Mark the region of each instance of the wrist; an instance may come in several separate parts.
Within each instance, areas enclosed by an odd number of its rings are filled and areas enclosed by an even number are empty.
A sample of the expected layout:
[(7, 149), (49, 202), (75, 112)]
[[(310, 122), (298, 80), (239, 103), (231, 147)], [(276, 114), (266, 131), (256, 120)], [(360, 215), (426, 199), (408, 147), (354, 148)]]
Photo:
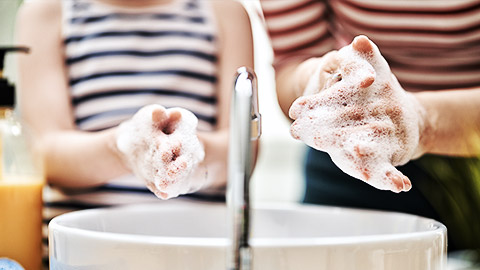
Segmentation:
[(415, 100), (417, 113), (419, 117), (419, 141), (415, 156), (416, 158), (426, 153), (431, 152), (435, 143), (435, 122), (436, 114), (427, 108), (425, 100), (429, 98), (424, 96), (429, 94), (419, 92), (419, 93), (412, 94), (413, 99)]
[(118, 131), (118, 127), (115, 127), (105, 131), (106, 143), (107, 148), (110, 152), (112, 156), (114, 156), (117, 161), (119, 165), (119, 169), (120, 169), (126, 172), (131, 172), (131, 168), (130, 168), (128, 160), (124, 153), (120, 150), (119, 145)]

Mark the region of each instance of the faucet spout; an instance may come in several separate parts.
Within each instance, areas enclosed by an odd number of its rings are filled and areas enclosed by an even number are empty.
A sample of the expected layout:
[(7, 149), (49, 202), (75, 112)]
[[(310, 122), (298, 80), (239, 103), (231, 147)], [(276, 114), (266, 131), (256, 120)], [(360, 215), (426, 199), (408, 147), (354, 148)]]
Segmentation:
[(250, 203), (249, 184), (253, 165), (253, 161), (251, 147), (251, 140), (258, 140), (261, 134), (261, 117), (258, 108), (257, 82), (255, 73), (251, 70), (245, 67), (241, 67), (237, 71), (232, 99), (230, 118), (230, 132), (229, 151), (228, 172), (227, 195), (228, 222), (230, 231), (229, 236), (231, 241), (230, 248), (227, 255), (227, 270), (251, 270), (252, 257), (249, 243), (251, 219), (250, 214)]

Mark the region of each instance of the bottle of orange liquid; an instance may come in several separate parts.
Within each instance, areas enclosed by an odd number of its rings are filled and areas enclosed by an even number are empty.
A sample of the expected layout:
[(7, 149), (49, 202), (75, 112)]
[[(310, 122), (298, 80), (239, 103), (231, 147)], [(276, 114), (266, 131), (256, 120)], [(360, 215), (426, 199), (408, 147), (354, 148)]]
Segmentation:
[(5, 257), (16, 261), (26, 269), (41, 270), (41, 237), (42, 215), (42, 191), (44, 183), (44, 173), (41, 153), (35, 145), (33, 138), (26, 128), (16, 117), (13, 109), (14, 99), (14, 88), (2, 77), (3, 61), (3, 55), (8, 51), (22, 50), (18, 48), (0, 48), (0, 59), (2, 64), (0, 70), (0, 258)]

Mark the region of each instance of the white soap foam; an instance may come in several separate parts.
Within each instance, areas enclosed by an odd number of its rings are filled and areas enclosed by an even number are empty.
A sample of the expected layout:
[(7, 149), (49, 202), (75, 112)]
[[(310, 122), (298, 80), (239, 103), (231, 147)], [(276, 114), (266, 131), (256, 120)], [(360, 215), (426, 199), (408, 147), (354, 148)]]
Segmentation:
[[(117, 138), (117, 147), (123, 153), (135, 174), (146, 182), (147, 187), (160, 198), (167, 199), (183, 194), (193, 192), (199, 189), (205, 184), (206, 179), (191, 178), (199, 163), (203, 161), (205, 154), (203, 147), (196, 134), (198, 120), (194, 114), (187, 110), (180, 108), (172, 108), (166, 109), (159, 105), (150, 105), (144, 107), (135, 114), (132, 119), (123, 123), (119, 126)], [(181, 118), (172, 130), (167, 134), (152, 121), (152, 113), (156, 110), (164, 110), (167, 116), (176, 111), (181, 112)]]
[[(380, 53), (376, 45), (369, 41), (373, 51), (365, 53), (355, 50), (351, 44), (339, 50), (336, 56), (339, 62), (338, 69), (332, 72), (332, 76), (342, 77), (339, 81), (322, 89), (311, 89), (323, 83), (309, 81), (306, 91), (306, 96), (301, 97), (295, 101), (290, 110), (290, 116), (296, 121), (292, 124), (291, 131), (293, 136), (303, 141), (309, 146), (328, 153), (336, 165), (349, 175), (362, 180), (380, 189), (391, 190), (397, 192), (410, 189), (410, 184), (407, 178), (392, 166), (404, 165), (415, 155), (419, 139), (419, 123), (418, 104), (415, 98), (403, 90), (396, 79), (392, 74), (387, 63)], [(319, 77), (312, 77), (312, 80), (318, 80)], [(316, 71), (317, 76), (322, 71)]]

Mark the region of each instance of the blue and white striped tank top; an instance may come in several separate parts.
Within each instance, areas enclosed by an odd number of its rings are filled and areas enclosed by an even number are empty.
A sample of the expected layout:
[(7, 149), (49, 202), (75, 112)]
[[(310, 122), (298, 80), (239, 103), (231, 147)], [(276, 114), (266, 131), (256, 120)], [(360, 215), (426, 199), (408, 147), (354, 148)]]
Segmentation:
[[(145, 8), (122, 8), (102, 3), (95, 0), (62, 0), (63, 8), (63, 29), (66, 65), (70, 87), (74, 119), (78, 129), (86, 131), (97, 131), (116, 126), (121, 122), (129, 118), (143, 106), (154, 103), (169, 107), (183, 107), (193, 112), (199, 119), (199, 130), (209, 131), (215, 129), (217, 117), (217, 30), (213, 12), (209, 2), (200, 0), (175, 0), (168, 4)], [(44, 263), (48, 264), (47, 225), (52, 218), (60, 214), (75, 210), (138, 203), (161, 203), (162, 201), (146, 188), (142, 181), (131, 175), (114, 179), (106, 185), (86, 190), (63, 190), (52, 187), (46, 188), (44, 193), (45, 201), (43, 227)], [(224, 201), (224, 188), (187, 195), (188, 198), (216, 201)]]
[(129, 118), (143, 106), (154, 103), (169, 107), (179, 106), (192, 111), (199, 119), (199, 130), (211, 130), (215, 127), (217, 116), (216, 84), (217, 80), (217, 60), (216, 25), (209, 2), (197, 0), (175, 0), (169, 3), (146, 8), (130, 8), (118, 7), (92, 0), (66, 0), (64, 4), (63, 30), (66, 62), (75, 122), (79, 129), (89, 131), (100, 130), (115, 126)]

